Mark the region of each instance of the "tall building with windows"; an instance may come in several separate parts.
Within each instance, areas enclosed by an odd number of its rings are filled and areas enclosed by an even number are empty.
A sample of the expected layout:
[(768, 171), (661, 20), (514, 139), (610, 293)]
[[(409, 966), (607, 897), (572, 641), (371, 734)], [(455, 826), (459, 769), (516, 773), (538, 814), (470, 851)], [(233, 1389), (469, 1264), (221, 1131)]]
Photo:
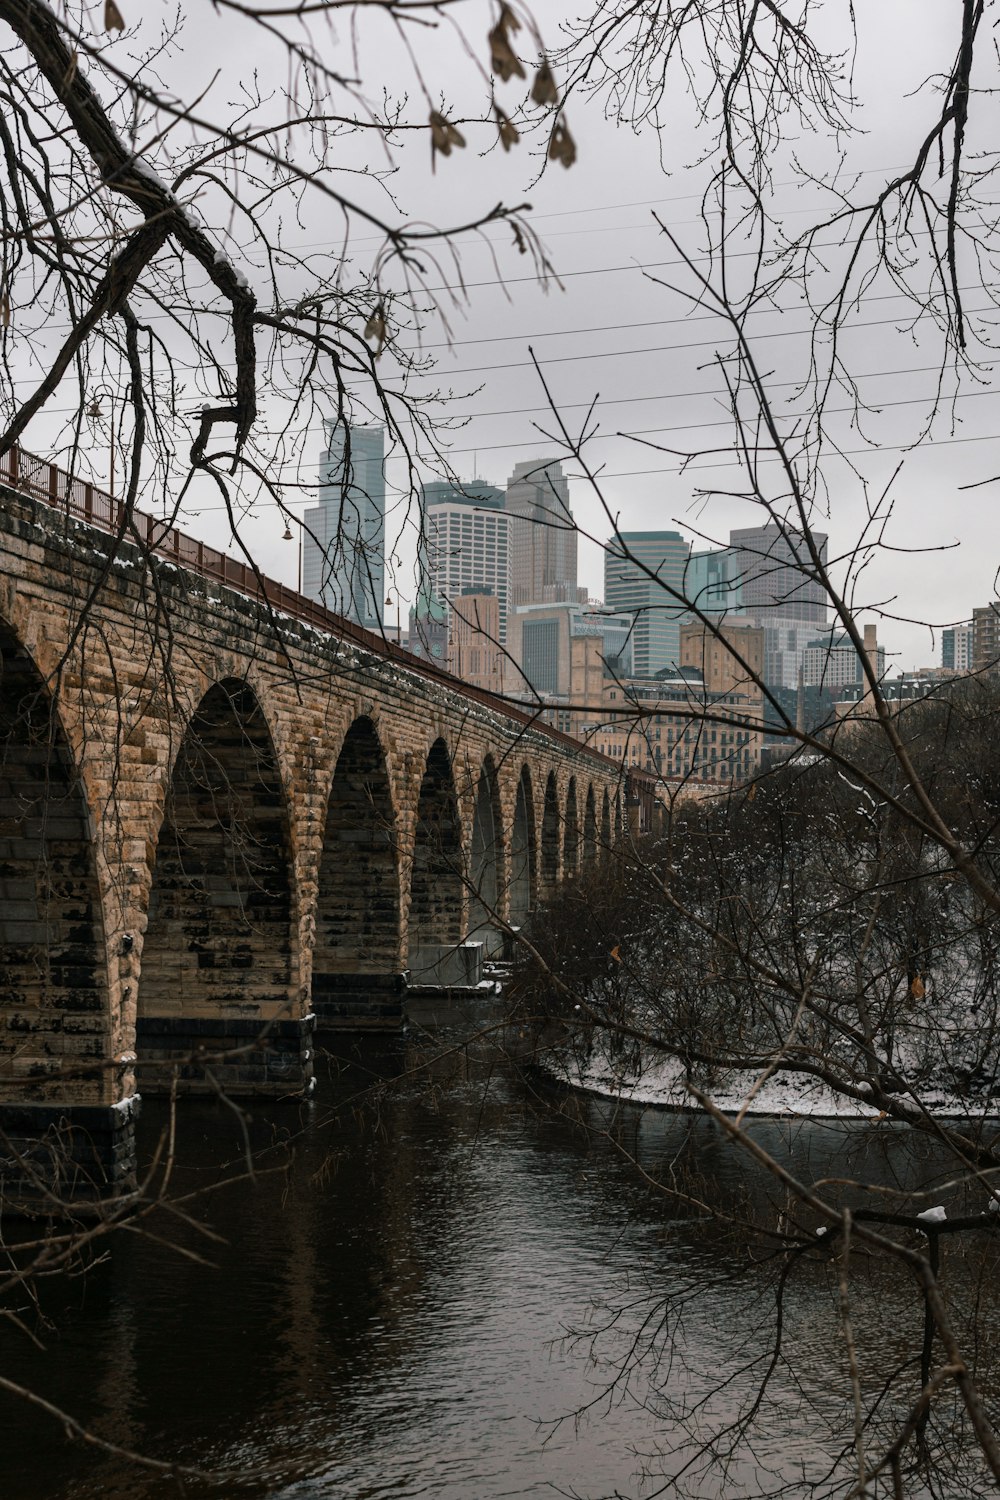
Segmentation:
[(375, 630), (380, 627), (385, 589), (385, 518), (384, 427), (351, 427), (339, 419), (324, 420), (326, 447), (321, 459), (318, 506), (306, 509), (303, 520), (302, 593), (359, 624)]
[(597, 641), (602, 673), (609, 678), (630, 677), (633, 669), (632, 620), (628, 615), (579, 602), (566, 601), (518, 606), (511, 616), (508, 632), (508, 646), (511, 657), (520, 669), (524, 687), (514, 686), (513, 690), (531, 698), (568, 700), (570, 695), (575, 641), (588, 640)]
[(686, 613), (682, 603), (690, 549), (689, 543), (676, 531), (619, 532), (606, 546), (604, 596), (607, 609), (630, 615), (633, 621), (634, 676), (648, 677), (679, 664), (680, 624)]
[(972, 625), (972, 670), (978, 672), (997, 670), (1000, 666), (1000, 603), (991, 603), (985, 606), (974, 609)]
[(765, 637), (765, 654), (764, 681), (769, 688), (797, 689), (800, 672), (804, 670), (805, 655), (810, 643), (816, 639), (816, 624), (799, 618), (777, 615), (767, 610), (751, 612), (747, 617), (763, 626)]
[[(695, 666), (672, 673), (665, 671), (653, 680), (605, 684), (603, 715), (582, 727), (581, 737), (626, 769), (643, 770), (675, 794), (709, 792), (751, 779), (760, 769), (763, 740), (763, 697), (758, 687), (746, 680), (738, 663), (729, 668), (721, 667), (716, 676), (729, 683), (728, 689), (714, 690)], [(703, 627), (687, 626), (683, 631), (696, 633)], [(695, 635), (695, 655), (702, 654)], [(741, 655), (748, 644), (741, 642)]]
[(685, 572), (684, 591), (687, 601), (706, 614), (732, 614), (741, 612), (743, 597), (742, 583), (736, 571), (736, 556), (730, 549), (724, 548), (691, 551)]
[(973, 626), (971, 622), (942, 630), (942, 668), (964, 673), (971, 671), (973, 648)]
[[(861, 660), (850, 638), (845, 634), (832, 632), (809, 642), (805, 650), (803, 660), (803, 685), (836, 689), (866, 681)], [(876, 645), (872, 665), (880, 682), (885, 678), (886, 668), (885, 649)]]
[(448, 669), (468, 686), (496, 693), (503, 693), (508, 681), (514, 677), (500, 642), (498, 601), (489, 589), (481, 586), (464, 592), (459, 598), (452, 601), (450, 636), (448, 650)]
[(755, 626), (745, 618), (721, 621), (714, 631), (697, 620), (683, 623), (680, 633), (680, 667), (694, 669), (709, 694), (744, 694), (759, 698), (764, 664), (765, 632), (763, 627)]
[(500, 644), (506, 642), (510, 572), (509, 533), (503, 490), (478, 479), (459, 484), (437, 481), (423, 486), (425, 544), (421, 550), (420, 566), (433, 593), (444, 601), (449, 627), (453, 603), (471, 592), (489, 594), (496, 597)]
[[(764, 626), (778, 620), (826, 624), (828, 600), (821, 584), (807, 576), (812, 564), (803, 536), (789, 528), (782, 528), (773, 522), (765, 525), (731, 530), (729, 550), (733, 559), (731, 576), (739, 582), (742, 592), (742, 610)], [(814, 531), (813, 539), (825, 564), (827, 554), (827, 536)]]
[(553, 460), (536, 459), (516, 464), (508, 484), (506, 494), (506, 510), (509, 517), (511, 554), (510, 597), (511, 606), (538, 603), (585, 602), (587, 593), (577, 585), (577, 534), (570, 507), (568, 483), (560, 464)]

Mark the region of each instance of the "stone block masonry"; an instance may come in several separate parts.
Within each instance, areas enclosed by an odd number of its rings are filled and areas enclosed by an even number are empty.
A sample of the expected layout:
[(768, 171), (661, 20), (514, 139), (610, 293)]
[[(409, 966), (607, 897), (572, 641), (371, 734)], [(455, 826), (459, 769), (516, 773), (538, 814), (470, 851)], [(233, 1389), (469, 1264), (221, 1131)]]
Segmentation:
[[(594, 805), (602, 828), (625, 799), (617, 766), (446, 677), (405, 665), (374, 636), (361, 639), (274, 614), (266, 604), (139, 550), (18, 493), (0, 489), (0, 1130), (6, 1130), (0, 1177), (12, 1182), (19, 1142), (46, 1138), (55, 1113), (71, 1129), (76, 1110), (90, 1139), (104, 1139), (109, 1181), (122, 1180), (119, 1107), (141, 1089), (222, 1089), (234, 1095), (292, 1097), (310, 1083), (313, 1027), (398, 1025), (410, 955), (448, 954), (486, 924), (519, 926), (541, 891), (599, 854), (576, 809)], [(95, 1136), (94, 1111), (104, 1111), (109, 1129)]]

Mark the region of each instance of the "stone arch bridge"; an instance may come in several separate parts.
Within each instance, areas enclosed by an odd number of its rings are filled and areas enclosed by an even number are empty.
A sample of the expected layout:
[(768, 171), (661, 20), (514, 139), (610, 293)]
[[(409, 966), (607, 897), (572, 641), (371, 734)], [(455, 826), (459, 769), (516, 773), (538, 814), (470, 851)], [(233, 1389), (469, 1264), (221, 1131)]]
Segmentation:
[[(0, 1007), (0, 1124), (8, 1142), (38, 1141), (58, 1123), (75, 1137), (71, 1155), (117, 1176), (129, 1171), (131, 1099), (177, 1075), (182, 1088), (217, 1086), (232, 1094), (293, 1095), (309, 1084), (313, 1024), (359, 1027), (398, 1024), (405, 984), (474, 983), (478, 954), (496, 949), (544, 893), (603, 856), (635, 797), (614, 764), (498, 700), (476, 691), (149, 516), (124, 517), (114, 500), (15, 449), (0, 472)], [(209, 1077), (191, 1059), (216, 1053)]]

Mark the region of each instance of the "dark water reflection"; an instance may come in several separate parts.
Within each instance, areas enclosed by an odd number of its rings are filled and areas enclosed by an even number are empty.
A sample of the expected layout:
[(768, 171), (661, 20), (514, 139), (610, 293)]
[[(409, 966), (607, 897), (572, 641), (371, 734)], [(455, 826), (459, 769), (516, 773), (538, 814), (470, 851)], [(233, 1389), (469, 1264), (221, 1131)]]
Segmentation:
[[(397, 1048), (363, 1046), (341, 1070), (332, 1066), (313, 1106), (255, 1109), (251, 1129), (259, 1177), (189, 1201), (185, 1211), (220, 1238), (208, 1240), (180, 1216), (157, 1215), (156, 1239), (124, 1233), (85, 1278), (44, 1287), (45, 1352), (32, 1351), (10, 1329), (0, 1333), (1, 1365), (112, 1440), (169, 1461), (265, 1473), (258, 1493), (287, 1500), (376, 1496), (479, 1500), (563, 1494), (648, 1496), (685, 1460), (677, 1404), (707, 1403), (689, 1424), (697, 1434), (735, 1415), (757, 1387), (773, 1324), (773, 1276), (691, 1207), (662, 1199), (622, 1156), (622, 1147), (649, 1173), (684, 1182), (689, 1164), (700, 1168), (699, 1194), (730, 1206), (744, 1197), (774, 1221), (773, 1189), (704, 1122), (538, 1097), (490, 1048), (476, 1057), (459, 1052), (418, 1076), (395, 1079), (373, 1107), (359, 1093), (376, 1076), (396, 1075), (414, 1063), (422, 1045), (413, 1039)], [(753, 1459), (740, 1454), (725, 1474), (689, 1472), (686, 1494), (751, 1495), (836, 1450), (848, 1393), (835, 1317), (835, 1275), (816, 1256), (789, 1285), (785, 1314), (789, 1360), (778, 1367), (763, 1405)], [(178, 1485), (67, 1441), (52, 1421), (0, 1397), (4, 1500), (175, 1495)], [(813, 1177), (857, 1167), (889, 1183), (913, 1172), (912, 1145), (901, 1134), (848, 1126), (771, 1124), (757, 1126), (763, 1142)], [(191, 1193), (240, 1168), (243, 1145), (236, 1119), (224, 1106), (186, 1102), (181, 1110), (176, 1194)], [(887, 1324), (903, 1342), (920, 1323), (916, 1301), (904, 1287), (862, 1286), (857, 1295), (880, 1309), (877, 1338), (883, 1354)], [(149, 1105), (141, 1127), (147, 1152), (154, 1148), (166, 1111)], [(611, 1390), (615, 1364), (637, 1349), (646, 1361)]]

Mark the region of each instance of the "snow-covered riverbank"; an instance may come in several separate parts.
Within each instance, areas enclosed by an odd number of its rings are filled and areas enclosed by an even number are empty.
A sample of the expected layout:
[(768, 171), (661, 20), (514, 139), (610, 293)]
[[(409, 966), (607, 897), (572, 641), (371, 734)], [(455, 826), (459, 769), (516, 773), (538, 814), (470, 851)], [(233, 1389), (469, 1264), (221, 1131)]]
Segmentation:
[[(783, 1072), (772, 1075), (749, 1098), (760, 1075), (750, 1069), (721, 1072), (709, 1092), (717, 1108), (728, 1115), (744, 1111), (751, 1116), (804, 1117), (820, 1119), (881, 1119), (881, 1111), (838, 1093), (809, 1075)], [(574, 1089), (636, 1105), (671, 1110), (690, 1110), (700, 1108), (686, 1088), (681, 1064), (676, 1059), (655, 1059), (635, 1072), (623, 1072), (596, 1048), (585, 1063), (571, 1056), (550, 1056), (540, 1065), (549, 1076)], [(961, 1097), (940, 1087), (929, 1086), (920, 1092), (920, 1102), (930, 1113), (945, 1118), (980, 1118), (987, 1115), (1000, 1117), (1000, 1100), (979, 1101)]]

